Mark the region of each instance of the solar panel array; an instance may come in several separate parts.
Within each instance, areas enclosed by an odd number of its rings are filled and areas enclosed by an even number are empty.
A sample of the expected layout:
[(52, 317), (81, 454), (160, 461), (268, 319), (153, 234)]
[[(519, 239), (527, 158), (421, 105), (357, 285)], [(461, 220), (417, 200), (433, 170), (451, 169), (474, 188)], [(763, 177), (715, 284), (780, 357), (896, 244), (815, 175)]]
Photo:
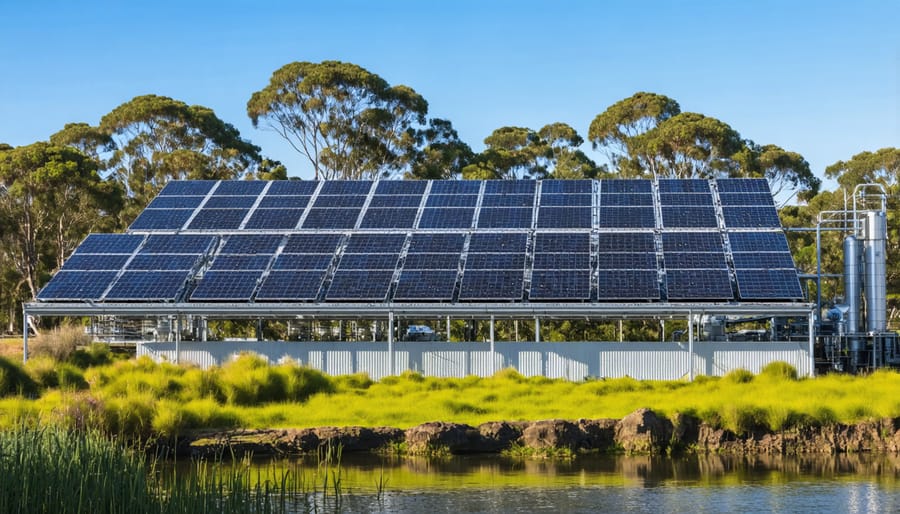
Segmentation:
[(794, 301), (804, 297), (767, 183), (763, 179), (665, 180), (420, 181), (179, 181), (169, 183), (138, 217), (125, 234), (93, 234), (87, 237), (38, 296), (39, 301), (198, 302), (677, 302)]

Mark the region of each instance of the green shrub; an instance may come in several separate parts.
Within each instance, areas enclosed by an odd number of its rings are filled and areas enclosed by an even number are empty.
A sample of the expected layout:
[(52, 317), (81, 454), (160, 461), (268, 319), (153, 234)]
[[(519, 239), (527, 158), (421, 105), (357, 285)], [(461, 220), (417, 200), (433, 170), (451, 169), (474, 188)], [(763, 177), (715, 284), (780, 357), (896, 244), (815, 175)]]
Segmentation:
[(365, 390), (372, 386), (374, 382), (367, 373), (362, 372), (353, 374), (339, 376), (333, 378), (334, 384), (337, 389), (346, 390)]
[(68, 361), (77, 366), (83, 369), (90, 367), (107, 365), (113, 362), (113, 355), (108, 345), (101, 343), (93, 343), (85, 348), (75, 350), (69, 358)]
[(91, 337), (84, 332), (84, 328), (80, 326), (72, 324), (64, 324), (30, 340), (29, 345), (29, 352), (35, 356), (47, 356), (52, 358), (57, 361), (64, 361), (70, 358), (79, 346), (85, 346), (91, 344)]
[(39, 388), (37, 382), (20, 366), (5, 358), (0, 357), (0, 397), (18, 394), (27, 396), (31, 396), (37, 394)]
[(736, 434), (741, 435), (759, 430), (768, 427), (767, 411), (762, 408), (754, 405), (738, 404), (726, 406), (723, 410), (722, 415), (722, 420), (725, 428), (732, 430)]
[(48, 389), (59, 387), (59, 379), (56, 368), (57, 362), (51, 357), (43, 355), (33, 357), (29, 359), (25, 366), (26, 370), (29, 374), (41, 388)]
[(88, 384), (85, 379), (82, 370), (76, 366), (71, 364), (61, 363), (56, 366), (57, 385), (62, 389), (71, 390), (80, 390), (88, 388)]
[(507, 380), (518, 383), (523, 383), (529, 380), (525, 377), (514, 368), (508, 367), (500, 370), (493, 374), (493, 378), (500, 380)]
[(272, 401), (304, 401), (314, 394), (321, 393), (329, 393), (334, 391), (334, 387), (329, 378), (320, 371), (290, 362), (274, 368), (273, 376), (279, 376), (284, 388), (284, 398), (274, 398)]
[(762, 368), (759, 376), (777, 380), (787, 380), (796, 381), (798, 378), (798, 373), (796, 368), (790, 364), (783, 361), (773, 361)]
[(751, 382), (754, 378), (753, 373), (745, 369), (741, 368), (737, 368), (724, 375), (723, 380), (729, 382), (740, 384), (741, 383), (747, 383)]
[(219, 383), (226, 402), (241, 405), (251, 405), (257, 403), (283, 401), (287, 398), (285, 378), (272, 367), (261, 357), (254, 354), (244, 353), (218, 370)]

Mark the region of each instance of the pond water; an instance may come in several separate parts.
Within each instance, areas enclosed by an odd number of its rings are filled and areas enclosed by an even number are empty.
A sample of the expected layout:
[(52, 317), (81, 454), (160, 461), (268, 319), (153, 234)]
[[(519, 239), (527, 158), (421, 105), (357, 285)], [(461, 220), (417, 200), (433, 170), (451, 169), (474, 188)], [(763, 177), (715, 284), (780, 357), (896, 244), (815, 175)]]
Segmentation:
[[(569, 461), (518, 460), (499, 457), (465, 456), (443, 459), (391, 458), (345, 455), (338, 469), (313, 460), (293, 461), (290, 465), (306, 475), (311, 493), (297, 511), (342, 512), (422, 512), (432, 513), (549, 512), (697, 513), (800, 512), (827, 512), (860, 513), (900, 511), (900, 456), (847, 455), (806, 457), (756, 456), (747, 458), (716, 455), (664, 458), (586, 455)], [(273, 462), (262, 462), (259, 468), (273, 470)], [(333, 493), (336, 480), (342, 494)]]

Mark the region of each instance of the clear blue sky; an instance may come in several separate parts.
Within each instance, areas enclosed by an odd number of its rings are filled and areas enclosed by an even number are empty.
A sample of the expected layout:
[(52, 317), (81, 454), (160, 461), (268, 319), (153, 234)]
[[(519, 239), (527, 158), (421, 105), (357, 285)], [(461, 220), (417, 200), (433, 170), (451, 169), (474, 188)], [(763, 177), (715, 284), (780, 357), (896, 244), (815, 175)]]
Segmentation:
[[(245, 112), (251, 93), (264, 87), (273, 71), (291, 61), (339, 60), (359, 64), (392, 83), (410, 85), (429, 101), (429, 116), (449, 118), (465, 141), (480, 151), (484, 137), (497, 127), (513, 125), (537, 128), (554, 121), (568, 122), (585, 137), (591, 120), (611, 104), (640, 90), (661, 93), (676, 99), (683, 109), (719, 118), (758, 144), (772, 143), (803, 154), (820, 177), (827, 165), (865, 150), (900, 145), (900, 1), (628, 1), (614, 2), (582, 1), (326, 2), (176, 1), (132, 2), (122, 1), (0, 0), (0, 141), (18, 146), (45, 139), (69, 122), (97, 123), (104, 114), (135, 96), (152, 93), (210, 107), (270, 156), (287, 164), (290, 175), (310, 178), (310, 166), (273, 133), (253, 128)], [(588, 150), (589, 156), (602, 161), (601, 154)]]

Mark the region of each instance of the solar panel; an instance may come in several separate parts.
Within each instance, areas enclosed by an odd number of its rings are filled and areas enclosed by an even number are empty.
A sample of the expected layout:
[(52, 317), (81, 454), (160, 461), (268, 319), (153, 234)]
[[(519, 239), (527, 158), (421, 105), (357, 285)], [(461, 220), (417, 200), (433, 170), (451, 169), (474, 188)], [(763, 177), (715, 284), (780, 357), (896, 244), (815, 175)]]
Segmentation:
[(330, 254), (292, 254), (282, 253), (276, 259), (273, 265), (273, 269), (284, 270), (325, 270), (330, 266), (334, 256)]
[(177, 299), (190, 275), (190, 271), (127, 271), (122, 274), (105, 296), (105, 300), (146, 301), (173, 301)]
[(337, 270), (325, 297), (330, 300), (385, 301), (394, 271), (357, 271), (353, 270), (343, 271)]
[(209, 270), (218, 271), (236, 271), (259, 270), (265, 270), (272, 258), (272, 255), (220, 255), (215, 258)]
[(249, 209), (204, 209), (198, 211), (196, 215), (190, 223), (187, 229), (194, 230), (233, 230), (238, 229), (249, 211)]
[(76, 249), (75, 253), (110, 254), (131, 254), (144, 240), (144, 235), (118, 234), (89, 234)]
[(403, 271), (399, 278), (394, 296), (394, 301), (405, 301), (426, 300), (447, 301), (452, 300), (457, 277), (457, 271)]
[(774, 206), (774, 202), (771, 193), (721, 193), (718, 195), (723, 206)]
[(216, 237), (208, 235), (188, 235), (184, 234), (174, 235), (159, 235), (150, 235), (139, 253), (184, 253), (201, 254), (206, 252)]
[(477, 195), (438, 195), (431, 193), (426, 200), (426, 207), (473, 207), (477, 205), (478, 197)]
[(658, 182), (660, 193), (710, 193), (710, 185), (708, 181), (703, 179), (660, 179)]
[(41, 290), (37, 296), (37, 300), (67, 300), (98, 299), (117, 275), (117, 271), (71, 271), (65, 270), (57, 273)]
[(218, 186), (213, 193), (214, 196), (250, 196), (257, 197), (265, 188), (267, 181), (253, 181), (231, 180), (224, 180), (219, 182)]
[(794, 269), (795, 267), (791, 254), (788, 252), (734, 252), (732, 255), (735, 268), (783, 269)]
[(341, 270), (353, 269), (364, 270), (384, 270), (388, 269), (393, 270), (396, 266), (399, 257), (399, 253), (354, 254), (345, 253), (341, 259), (338, 269)]
[(602, 301), (611, 300), (650, 300), (659, 299), (660, 295), (658, 280), (658, 274), (656, 270), (600, 270), (598, 280), (598, 299)]
[(780, 228), (781, 224), (780, 220), (774, 207), (768, 206), (764, 207), (744, 206), (736, 207), (723, 207), (723, 211), (726, 227), (733, 228)]
[(404, 270), (415, 269), (458, 269), (460, 258), (460, 253), (411, 253), (407, 255), (404, 264)]
[(655, 216), (653, 207), (606, 207), (601, 209), (599, 219), (599, 225), (603, 228), (655, 228)]
[(540, 204), (542, 208), (546, 207), (561, 206), (573, 206), (592, 207), (592, 195), (588, 194), (542, 194), (540, 198)]
[(600, 270), (621, 269), (648, 269), (657, 270), (657, 259), (655, 253), (601, 253), (598, 257), (598, 266)]
[(379, 181), (375, 193), (377, 195), (419, 195), (423, 194), (428, 183), (424, 181), (409, 180), (401, 181), (389, 181)]
[(769, 252), (774, 251), (785, 252), (789, 252), (789, 250), (786, 239), (783, 232), (729, 232), (728, 236), (732, 252)]
[(722, 251), (723, 245), (721, 236), (716, 232), (662, 232), (663, 251), (667, 253), (672, 252), (709, 252)]
[(432, 208), (424, 210), (421, 217), (418, 225), (420, 229), (438, 229), (471, 228), (475, 212), (475, 208)]
[(590, 253), (536, 253), (534, 256), (533, 269), (547, 269), (551, 270), (556, 269), (590, 269)]
[(465, 234), (459, 233), (416, 233), (412, 237), (408, 251), (411, 253), (438, 253), (442, 252), (459, 254), (463, 248), (465, 240)]
[(542, 194), (547, 193), (561, 193), (570, 194), (585, 193), (590, 194), (593, 190), (593, 184), (591, 180), (549, 180), (542, 180), (541, 187)]
[(484, 195), (496, 194), (533, 194), (536, 188), (536, 181), (532, 180), (487, 180), (485, 183)]
[(129, 227), (130, 230), (176, 230), (181, 229), (194, 212), (193, 209), (145, 209)]
[(652, 193), (651, 181), (647, 180), (619, 179), (601, 180), (601, 192), (608, 193)]
[(321, 195), (367, 195), (371, 189), (372, 181), (336, 180), (324, 182), (319, 193)]
[(717, 188), (720, 193), (731, 192), (747, 192), (770, 193), (770, 189), (768, 183), (765, 179), (719, 179), (716, 183)]
[(459, 299), (464, 300), (505, 300), (509, 301), (521, 299), (523, 295), (523, 283), (524, 279), (522, 270), (470, 270), (463, 274)]
[(374, 207), (413, 207), (418, 208), (421, 203), (422, 197), (421, 195), (395, 195), (391, 196), (377, 195), (372, 197), (369, 207), (370, 209)]
[(131, 255), (125, 254), (90, 254), (81, 252), (75, 254), (65, 261), (61, 269), (66, 271), (85, 270), (92, 270), (96, 271), (107, 270), (120, 270), (128, 260)]
[(534, 194), (485, 194), (482, 201), (482, 207), (532, 207), (534, 202)]
[(537, 226), (540, 228), (590, 228), (592, 225), (592, 215), (590, 207), (541, 207), (538, 214), (538, 222)]
[(159, 193), (160, 196), (175, 195), (206, 195), (216, 183), (216, 181), (210, 180), (191, 180), (189, 181), (169, 181)]
[(360, 208), (365, 204), (366, 196), (360, 195), (353, 195), (349, 194), (339, 196), (335, 195), (329, 196), (319, 195), (313, 205), (316, 208), (333, 208), (342, 207), (346, 208), (353, 207)]
[(280, 208), (297, 209), (301, 210), (307, 206), (311, 197), (307, 196), (269, 196), (267, 195), (262, 198), (258, 207), (261, 208)]
[(673, 252), (664, 254), (665, 262), (666, 269), (727, 269), (724, 252), (719, 252)]
[(660, 204), (664, 206), (713, 206), (712, 194), (686, 193), (660, 193)]
[(545, 271), (534, 271), (532, 276), (530, 296), (530, 300), (590, 300), (590, 272), (573, 270), (547, 270)]
[(738, 289), (741, 299), (762, 300), (794, 300), (803, 298), (803, 293), (795, 270), (775, 269), (737, 269), (736, 274)]
[(266, 193), (266, 196), (273, 195), (291, 195), (308, 196), (314, 193), (320, 182), (312, 181), (284, 180), (272, 181), (270, 186)]
[(202, 203), (204, 196), (158, 196), (150, 202), (147, 207), (149, 209), (193, 209), (197, 207)]
[(289, 230), (296, 227), (304, 211), (303, 209), (280, 209), (269, 208), (265, 209), (256, 209), (247, 222), (244, 228), (247, 230)]
[(325, 271), (271, 271), (263, 281), (256, 295), (256, 301), (316, 300), (317, 296), (325, 275)]
[(259, 270), (252, 271), (207, 271), (195, 289), (191, 294), (190, 299), (195, 300), (234, 301), (249, 301), (263, 272)]
[(687, 206), (669, 207), (663, 206), (662, 213), (663, 227), (670, 228), (698, 228), (705, 227), (714, 228), (718, 226), (715, 210), (712, 206), (708, 207), (699, 207)]
[(365, 213), (361, 224), (361, 228), (412, 228), (415, 222), (416, 216), (418, 212), (418, 208), (370, 208)]
[(462, 195), (477, 195), (480, 191), (482, 181), (476, 181), (441, 180), (433, 180), (430, 192), (431, 195), (439, 194)]
[(558, 252), (590, 252), (590, 234), (586, 232), (570, 233), (540, 232), (535, 235), (535, 253)]
[(598, 235), (600, 253), (613, 252), (635, 252), (640, 253), (655, 252), (654, 234), (647, 232), (640, 233), (630, 232), (600, 232)]
[(524, 253), (470, 253), (467, 258), (466, 263), (466, 269), (524, 269), (525, 257)]
[(733, 297), (728, 271), (724, 269), (704, 269), (702, 270), (667, 270), (666, 275), (666, 281), (669, 300), (723, 300), (732, 299)]
[(653, 196), (650, 194), (618, 194), (604, 193), (600, 195), (600, 203), (601, 207), (616, 207), (614, 206), (626, 207), (653, 206), (654, 204)]
[(479, 215), (478, 224), (478, 228), (530, 228), (532, 223), (532, 216), (533, 212), (532, 208), (482, 208)]
[(350, 229), (355, 227), (361, 208), (311, 208), (303, 224), (303, 229)]
[(199, 254), (151, 254), (139, 253), (128, 263), (127, 270), (143, 270), (147, 271), (160, 270), (169, 270), (173, 271), (178, 270), (192, 270), (197, 264), (200, 258)]
[(366, 254), (379, 253), (399, 253), (406, 238), (406, 233), (380, 234), (370, 234), (356, 233), (351, 236), (345, 249), (345, 253), (362, 253)]
[(505, 253), (522, 252), (524, 253), (527, 241), (527, 234), (523, 232), (476, 232), (471, 235), (469, 248), (469, 252), (492, 252)]
[(293, 234), (289, 236), (288, 240), (283, 249), (283, 253), (315, 253), (328, 254), (330, 255), (334, 253), (343, 236), (344, 235), (336, 233), (326, 234), (319, 233), (317, 234)]
[(203, 209), (249, 209), (256, 203), (257, 197), (253, 196), (213, 196), (204, 205)]
[(284, 237), (279, 235), (241, 234), (236, 234), (228, 237), (228, 238), (220, 253), (225, 254), (273, 254), (281, 243)]

